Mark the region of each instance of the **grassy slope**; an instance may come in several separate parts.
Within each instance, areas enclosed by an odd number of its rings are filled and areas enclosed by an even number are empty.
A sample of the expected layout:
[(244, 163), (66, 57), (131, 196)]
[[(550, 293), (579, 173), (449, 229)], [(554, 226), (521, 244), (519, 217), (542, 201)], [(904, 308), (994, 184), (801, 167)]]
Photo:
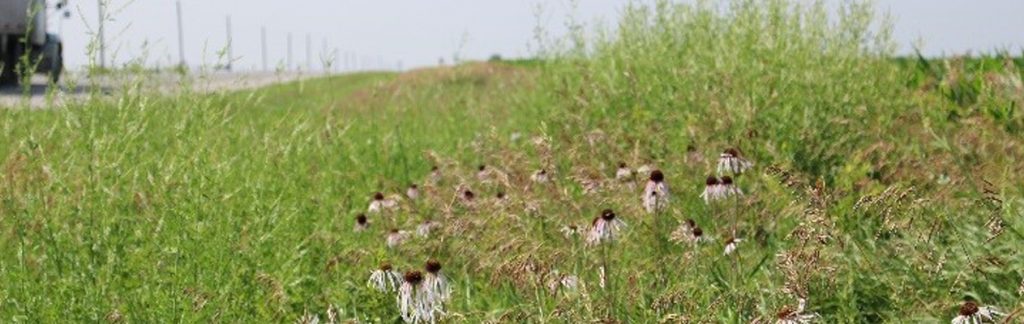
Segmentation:
[[(614, 41), (596, 41), (587, 60), (570, 53), (528, 66), (474, 64), (451, 69), (342, 76), (231, 94), (164, 97), (128, 93), (118, 102), (92, 102), (61, 111), (2, 111), (3, 185), (0, 189), (0, 318), (37, 322), (102, 320), (120, 316), (133, 322), (290, 321), (307, 312), (321, 314), (332, 304), (347, 318), (394, 322), (394, 297), (374, 292), (364, 284), (370, 271), (386, 260), (402, 270), (420, 267), (427, 258), (441, 259), (457, 290), (448, 308), (453, 320), (555, 321), (580, 322), (601, 317), (636, 322), (685, 317), (694, 320), (743, 322), (773, 315), (800, 295), (829, 322), (949, 320), (965, 294), (1012, 312), (1021, 301), (1022, 239), (1019, 117), (1000, 112), (1013, 99), (980, 85), (973, 100), (959, 102), (950, 85), (843, 39), (860, 26), (851, 15), (852, 27), (814, 28), (815, 12), (794, 18), (772, 6), (741, 6), (733, 15), (669, 8), (629, 15)], [(737, 180), (748, 196), (731, 204), (705, 205), (698, 196), (720, 150), (736, 145), (758, 166)], [(675, 197), (669, 210), (653, 217), (641, 211), (638, 189), (607, 180), (620, 160), (635, 167), (648, 162), (665, 170)], [(438, 186), (424, 186), (425, 201), (403, 204), (402, 213), (371, 217), (372, 231), (352, 233), (353, 216), (364, 210), (372, 192), (401, 193), (409, 182), (422, 184), (431, 166), (440, 165), (446, 177)], [(558, 229), (571, 223), (584, 227), (602, 208), (613, 208), (630, 226), (621, 240), (607, 251), (564, 238)], [(445, 226), (429, 239), (415, 239), (397, 249), (385, 249), (383, 235), (388, 227), (411, 229), (427, 218)], [(715, 240), (695, 247), (666, 241), (678, 223), (691, 217)], [(579, 291), (551, 293), (547, 288), (555, 272), (578, 274), (584, 284)], [(722, 241), (730, 235), (736, 217), (736, 235), (745, 240), (736, 258), (722, 256)], [(450, 203), (463, 184), (483, 198), (473, 209)], [(475, 180), (475, 166), (482, 163), (509, 175), (486, 183)], [(543, 167), (557, 179), (549, 185), (531, 185), (527, 176)], [(597, 267), (608, 257), (608, 289), (599, 289)], [(584, 194), (584, 182), (602, 183), (597, 193)], [(500, 191), (510, 199), (502, 204), (491, 198)]]

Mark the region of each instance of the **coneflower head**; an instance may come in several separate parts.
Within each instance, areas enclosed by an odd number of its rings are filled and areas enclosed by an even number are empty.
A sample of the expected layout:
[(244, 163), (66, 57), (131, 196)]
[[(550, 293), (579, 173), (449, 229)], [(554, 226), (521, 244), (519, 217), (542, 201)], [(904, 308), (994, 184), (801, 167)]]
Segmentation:
[(725, 154), (729, 155), (733, 157), (738, 157), (740, 156), (739, 151), (735, 148), (728, 148), (730, 149), (726, 149), (723, 154)]
[(706, 185), (709, 186), (719, 185), (719, 180), (717, 177), (713, 176), (708, 176), (706, 180)]
[(365, 214), (359, 214), (356, 218), (358, 224), (366, 224), (367, 222), (367, 218)]
[(380, 270), (383, 271), (390, 271), (393, 269), (391, 264), (386, 262), (380, 265)]
[(628, 165), (624, 162), (619, 162), (618, 167), (621, 168), (626, 168), (627, 166)]
[(964, 302), (960, 309), (959, 314), (962, 316), (971, 316), (975, 314), (979, 311), (979, 307), (977, 303), (972, 301), (967, 301), (965, 302)]
[(383, 193), (379, 192), (376, 192), (373, 197), (374, 200), (383, 200), (384, 198), (384, 197)]
[(723, 176), (721, 179), (721, 183), (724, 185), (732, 185), (733, 183), (733, 179), (729, 176)]
[(664, 174), (659, 170), (653, 170), (650, 174), (650, 180), (657, 183), (664, 181)]
[(788, 319), (791, 316), (796, 312), (788, 306), (786, 306), (781, 309), (781, 310), (777, 312), (777, 319), (782, 320)]
[(610, 209), (606, 209), (602, 211), (601, 218), (605, 220), (605, 221), (609, 221), (613, 220), (616, 216), (614, 212)]
[(414, 286), (419, 285), (423, 280), (423, 274), (419, 271), (412, 270), (414, 271), (409, 271), (404, 274), (404, 280), (408, 283)]
[(463, 195), (465, 199), (470, 200), (474, 199), (475, 195), (472, 191), (468, 190), (465, 190), (463, 194)]
[(478, 166), (478, 171), (485, 171), (486, 169), (486, 165), (482, 164)]
[(437, 274), (442, 268), (442, 266), (440, 262), (436, 260), (431, 259), (426, 262), (425, 269), (428, 273), (435, 274)]

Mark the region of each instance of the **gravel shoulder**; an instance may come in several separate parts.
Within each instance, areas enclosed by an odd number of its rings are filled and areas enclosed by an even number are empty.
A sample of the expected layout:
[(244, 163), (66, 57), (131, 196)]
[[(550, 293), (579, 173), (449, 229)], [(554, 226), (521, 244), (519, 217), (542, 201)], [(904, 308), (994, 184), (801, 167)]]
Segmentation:
[(172, 74), (161, 74), (139, 75), (123, 74), (100, 77), (90, 80), (83, 76), (69, 75), (55, 88), (48, 87), (46, 78), (42, 76), (34, 77), (31, 87), (9, 86), (0, 87), (0, 108), (20, 108), (39, 109), (60, 108), (73, 101), (87, 99), (93, 95), (108, 97), (127, 87), (141, 86), (144, 91), (151, 91), (155, 93), (166, 93), (179, 91), (187, 86), (193, 91), (203, 93), (222, 91), (231, 91), (257, 88), (324, 75), (319, 73), (283, 73), (248, 72), (240, 73), (215, 72), (217, 73), (184, 75)]

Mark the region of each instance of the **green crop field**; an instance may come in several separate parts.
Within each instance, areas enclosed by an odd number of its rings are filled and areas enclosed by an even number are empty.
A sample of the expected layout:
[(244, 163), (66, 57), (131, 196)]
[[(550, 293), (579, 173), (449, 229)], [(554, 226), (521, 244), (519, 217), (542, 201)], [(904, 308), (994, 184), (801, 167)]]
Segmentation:
[[(1024, 92), (1020, 83), (1023, 61), (1004, 55), (943, 59), (895, 56), (887, 22), (873, 13), (870, 5), (854, 2), (835, 12), (799, 1), (734, 1), (725, 4), (631, 6), (612, 31), (577, 25), (570, 37), (545, 41), (535, 60), (482, 62), (404, 72), (339, 75), (238, 92), (161, 94), (132, 90), (73, 103), (62, 109), (2, 109), (0, 122), (0, 322), (230, 322), (403, 322), (400, 294), (422, 299), (417, 319), (457, 323), (615, 323), (800, 323), (948, 322), (966, 311), (995, 312), (993, 320), (1019, 324), (1024, 318)], [(370, 274), (388, 264), (402, 287), (376, 287)], [(435, 284), (442, 275), (451, 294), (441, 294), (407, 275), (417, 271)], [(718, 167), (727, 149), (745, 162)], [(427, 260), (440, 262), (439, 270), (425, 271)], [(407, 197), (410, 185), (417, 185), (417, 198)], [(655, 169), (664, 180), (649, 185)], [(649, 194), (647, 185), (668, 187)], [(364, 213), (368, 226), (356, 224)]]

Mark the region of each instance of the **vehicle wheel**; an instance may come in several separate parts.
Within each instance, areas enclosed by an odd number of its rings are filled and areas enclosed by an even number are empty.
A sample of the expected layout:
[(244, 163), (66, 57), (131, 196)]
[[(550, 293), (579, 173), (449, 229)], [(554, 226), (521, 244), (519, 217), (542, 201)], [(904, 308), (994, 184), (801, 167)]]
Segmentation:
[(51, 57), (51, 66), (49, 71), (49, 75), (50, 79), (53, 84), (57, 84), (63, 71), (63, 54), (61, 45), (57, 45), (56, 53), (52, 59)]
[(20, 46), (14, 42), (9, 42), (7, 48), (2, 49), (2, 54), (0, 58), (2, 61), (2, 67), (0, 67), (0, 85), (13, 85), (17, 84), (18, 80), (16, 69), (20, 52)]

